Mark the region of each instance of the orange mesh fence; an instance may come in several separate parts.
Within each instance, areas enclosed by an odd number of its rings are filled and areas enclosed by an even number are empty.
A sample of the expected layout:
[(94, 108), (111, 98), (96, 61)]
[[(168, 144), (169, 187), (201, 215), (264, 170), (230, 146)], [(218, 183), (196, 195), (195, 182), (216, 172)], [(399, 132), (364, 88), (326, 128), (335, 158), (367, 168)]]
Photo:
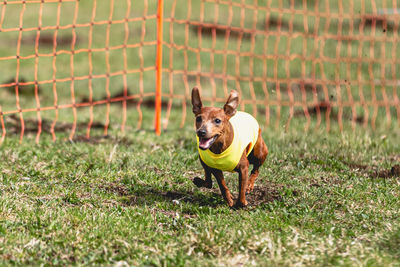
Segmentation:
[[(101, 122), (96, 122), (96, 127), (102, 126), (104, 135), (108, 133), (111, 121), (111, 104), (120, 102), (122, 112), (117, 111), (121, 118), (120, 127), (124, 132), (127, 118), (127, 103), (136, 105), (137, 127), (141, 128), (142, 118), (141, 102), (143, 98), (155, 95), (154, 86), (151, 91), (144, 91), (146, 75), (154, 80), (155, 65), (151, 55), (144, 59), (145, 55), (152, 54), (156, 45), (156, 33), (145, 34), (154, 26), (157, 17), (156, 10), (150, 10), (147, 0), (133, 6), (133, 1), (104, 1), (94, 0), (88, 1), (68, 0), (16, 1), (1, 1), (0, 33), (2, 37), (0, 41), (0, 63), (4, 70), (0, 78), (0, 116), (3, 140), (8, 130), (12, 133), (19, 132), (21, 140), (26, 132), (36, 132), (36, 142), (44, 131), (49, 132), (55, 141), (57, 131), (68, 128), (70, 140), (75, 137), (77, 128), (86, 124), (85, 136), (89, 139), (96, 113), (93, 109), (103, 105)], [(61, 119), (59, 114), (66, 109), (70, 112)], [(37, 113), (35, 119), (28, 116), (33, 113)], [(84, 117), (85, 123), (80, 122), (80, 116)], [(86, 108), (84, 116), (81, 108)], [(65, 120), (71, 121), (66, 125)], [(43, 118), (45, 112), (48, 116)]]
[[(400, 6), (396, 0), (351, 0), (347, 1), (309, 0), (212, 0), (190, 1), (76, 0), (8, 0), (0, 2), (0, 62), (2, 69), (0, 76), (0, 107), (1, 143), (8, 134), (19, 134), (21, 141), (26, 133), (35, 134), (37, 143), (43, 133), (50, 134), (55, 141), (58, 131), (67, 129), (69, 140), (82, 136), (89, 139), (92, 129), (99, 127), (106, 136), (111, 126), (122, 130), (143, 127), (143, 122), (151, 120), (158, 128), (162, 120), (163, 129), (176, 122), (181, 127), (188, 121), (187, 116), (190, 111), (190, 89), (198, 85), (207, 104), (215, 105), (223, 103), (231, 89), (238, 90), (242, 98), (240, 108), (254, 114), (266, 125), (289, 127), (296, 118), (307, 129), (325, 124), (328, 132), (333, 121), (341, 130), (348, 124), (354, 129), (359, 124), (375, 128), (378, 121), (383, 120), (387, 125), (400, 124), (400, 55), (399, 38)], [(156, 117), (146, 115), (143, 105), (155, 110)]]
[(346, 122), (354, 129), (357, 124), (376, 126), (377, 120), (385, 120), (387, 124), (400, 123), (399, 103), (400, 67), (399, 31), (400, 7), (397, 0), (390, 1), (342, 0), (337, 1), (319, 0), (308, 1), (282, 0), (242, 0), (232, 1), (224, 0), (180, 1), (174, 0), (165, 12), (165, 52), (168, 56), (164, 62), (165, 84), (164, 95), (168, 100), (164, 127), (166, 127), (175, 101), (182, 101), (181, 127), (186, 119), (186, 111), (191, 88), (195, 84), (199, 85), (205, 98), (212, 104), (223, 103), (231, 89), (237, 89), (242, 97), (241, 108), (265, 120), (266, 125), (289, 127), (293, 118), (298, 118), (308, 128), (317, 128), (324, 122), (329, 132), (332, 120), (342, 130)]

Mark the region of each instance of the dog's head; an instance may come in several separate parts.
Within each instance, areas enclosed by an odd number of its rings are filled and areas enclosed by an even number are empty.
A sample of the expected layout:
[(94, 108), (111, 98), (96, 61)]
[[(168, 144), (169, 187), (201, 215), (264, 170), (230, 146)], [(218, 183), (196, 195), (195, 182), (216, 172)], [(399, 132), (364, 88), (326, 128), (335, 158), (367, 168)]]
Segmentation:
[(203, 107), (198, 88), (194, 87), (192, 90), (192, 109), (195, 116), (196, 133), (199, 138), (199, 147), (204, 150), (208, 149), (218, 138), (222, 136), (226, 128), (229, 127), (229, 119), (235, 115), (236, 111), (239, 101), (239, 96), (238, 91), (232, 90), (223, 108), (207, 107)]

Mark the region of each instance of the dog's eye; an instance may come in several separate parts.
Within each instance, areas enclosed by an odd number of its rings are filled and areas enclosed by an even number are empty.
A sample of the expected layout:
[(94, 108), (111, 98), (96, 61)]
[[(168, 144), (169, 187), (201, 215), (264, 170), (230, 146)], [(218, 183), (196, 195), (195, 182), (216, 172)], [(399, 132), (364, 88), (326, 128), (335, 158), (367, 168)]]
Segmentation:
[(214, 120), (216, 124), (220, 124), (221, 122), (221, 120), (217, 118)]
[(196, 118), (196, 122), (201, 122), (202, 120), (203, 119), (199, 116), (197, 117)]

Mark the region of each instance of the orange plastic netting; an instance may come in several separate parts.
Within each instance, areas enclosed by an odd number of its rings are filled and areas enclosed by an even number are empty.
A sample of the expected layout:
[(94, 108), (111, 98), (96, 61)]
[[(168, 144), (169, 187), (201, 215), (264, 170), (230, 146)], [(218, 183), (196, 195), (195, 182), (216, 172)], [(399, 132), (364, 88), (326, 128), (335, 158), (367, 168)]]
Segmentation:
[[(178, 1), (88, 0), (84, 2), (78, 0), (6, 1), (0, 2), (0, 63), (4, 70), (0, 77), (0, 107), (1, 143), (7, 134), (19, 133), (21, 140), (26, 133), (26, 116), (38, 126), (28, 131), (35, 133), (37, 143), (44, 130), (56, 139), (57, 126), (65, 122), (58, 115), (63, 110), (71, 111), (68, 138), (73, 139), (81, 122), (85, 123), (85, 135), (88, 139), (99, 115), (103, 120), (103, 133), (107, 134), (112, 120), (116, 116), (121, 118), (120, 129), (125, 130), (128, 116), (132, 112), (137, 128), (142, 128), (144, 100), (151, 98), (156, 100), (150, 104), (155, 110), (154, 122), (159, 134), (162, 114), (164, 128), (176, 120), (181, 127), (186, 123), (191, 87), (200, 86), (204, 100), (212, 105), (224, 102), (231, 88), (238, 90), (242, 97), (241, 109), (249, 111), (269, 125), (289, 127), (294, 118), (304, 121), (304, 128), (308, 130), (312, 124), (317, 128), (324, 122), (329, 132), (333, 120), (341, 130), (348, 121), (353, 129), (359, 124), (375, 128), (377, 120), (383, 119), (388, 124), (400, 124), (400, 49), (397, 44), (399, 40), (400, 7), (396, 0), (303, 1), (285, 0), (248, 0), (226, 1), (222, 0)], [(112, 103), (121, 103), (120, 109), (112, 113)], [(119, 93), (112, 90), (118, 85), (123, 89)], [(37, 114), (34, 120), (29, 115), (33, 113)], [(96, 107), (105, 107), (100, 111), (96, 111)]]
[[(70, 139), (74, 137), (78, 119), (76, 109), (82, 107), (89, 107), (89, 120), (87, 124), (86, 136), (89, 137), (93, 119), (93, 107), (97, 105), (107, 105), (105, 116), (104, 134), (107, 134), (110, 121), (110, 103), (117, 102), (122, 102), (122, 117), (121, 130), (124, 131), (127, 110), (126, 101), (137, 98), (154, 95), (154, 93), (145, 93), (143, 89), (143, 75), (138, 75), (139, 94), (128, 94), (127, 75), (134, 73), (142, 74), (155, 69), (154, 63), (150, 66), (145, 66), (142, 51), (143, 47), (156, 45), (156, 39), (145, 41), (146, 20), (155, 20), (157, 14), (148, 14), (147, 0), (143, 2), (140, 16), (132, 16), (132, 1), (125, 1), (124, 16), (114, 20), (114, 12), (115, 1), (89, 1), (91, 13), (79, 14), (81, 2), (74, 0), (63, 0), (57, 1), (47, 0), (45, 1), (2, 1), (1, 8), (0, 30), (2, 35), (6, 33), (17, 33), (15, 54), (8, 56), (0, 56), (0, 62), (11, 60), (16, 62), (15, 78), (8, 82), (0, 84), (0, 88), (15, 88), (15, 110), (1, 111), (2, 133), (3, 140), (7, 132), (4, 123), (6, 115), (18, 114), (20, 121), (20, 134), (22, 139), (24, 132), (24, 113), (31, 112), (36, 112), (38, 125), (36, 139), (38, 141), (42, 131), (42, 122), (41, 113), (50, 110), (55, 110), (55, 116), (50, 129), (52, 136), (55, 141), (55, 127), (58, 121), (58, 111), (62, 109), (73, 109), (73, 122), (71, 126)], [(24, 108), (20, 103), (21, 86), (35, 86), (34, 95), (36, 102), (36, 108)], [(54, 97), (53, 105), (43, 106), (40, 101), (38, 87), (51, 84)], [(70, 68), (66, 78), (57, 78), (58, 71), (56, 63), (59, 55), (68, 55)], [(39, 68), (39, 62), (40, 58), (51, 58), (51, 69), (45, 71), (52, 71), (52, 78), (45, 80), (38, 78)], [(97, 101), (93, 100), (93, 87), (92, 81), (96, 79), (103, 79), (105, 83), (106, 98)], [(21, 70), (20, 63), (30, 59), (35, 59), (34, 67), (29, 70), (35, 74), (32, 81), (21, 80)], [(75, 70), (74, 57), (84, 53), (87, 57), (87, 75), (76, 76)], [(116, 97), (110, 96), (110, 79), (117, 76), (123, 77), (123, 95)], [(87, 88), (78, 88), (90, 92), (86, 101), (77, 102), (75, 95), (76, 90), (75, 83), (82, 80), (88, 80)], [(64, 104), (59, 103), (58, 85), (69, 81), (70, 87), (70, 103)], [(21, 55), (21, 48), (24, 44), (23, 36), (28, 34), (35, 31), (35, 38), (30, 46), (34, 46), (34, 54)], [(110, 52), (121, 50), (123, 56), (122, 69), (113, 72), (110, 63)], [(141, 22), (141, 34), (138, 42), (134, 43), (128, 41), (130, 37), (129, 24), (134, 22)], [(112, 25), (121, 25), (124, 29), (119, 44), (110, 45), (110, 34)], [(93, 47), (93, 29), (98, 26), (105, 26), (104, 32), (105, 39), (103, 44)], [(93, 73), (93, 66), (92, 59), (94, 54), (103, 53), (104, 73)], [(77, 29), (87, 29), (87, 48), (76, 48)], [(127, 50), (137, 48), (137, 55), (139, 62), (134, 68), (128, 67), (127, 58)], [(58, 45), (64, 40), (59, 38), (60, 31), (69, 31), (69, 47)], [(28, 20), (29, 26), (25, 26), (24, 21), (28, 10), (33, 10), (29, 16), (32, 17), (32, 12), (37, 13), (37, 23)], [(12, 17), (19, 16), (17, 27), (5, 27), (5, 19)], [(96, 14), (99, 5), (108, 10), (108, 17), (102, 15), (103, 19), (97, 19)], [(53, 16), (56, 11), (55, 24), (44, 26), (42, 22), (46, 16)], [(41, 53), (39, 49), (40, 45), (48, 46), (51, 42), (48, 53)], [(64, 24), (60, 23), (62, 17), (70, 17), (73, 21)], [(141, 122), (141, 114), (140, 101), (137, 101), (137, 111)], [(20, 10), (17, 15), (15, 8), (11, 11), (9, 6), (17, 6)], [(70, 4), (67, 12), (62, 10), (66, 4)], [(46, 7), (50, 7), (51, 14), (45, 12)], [(43, 31), (47, 34), (43, 39), (41, 35)], [(80, 17), (80, 23), (78, 23), (78, 13)], [(28, 27), (33, 24), (38, 26)]]
[[(263, 113), (267, 126), (273, 120), (277, 128), (283, 118), (287, 129), (293, 117), (302, 116), (306, 118), (305, 128), (308, 129), (314, 117), (318, 128), (324, 116), (328, 132), (333, 119), (343, 130), (343, 120), (350, 120), (353, 130), (358, 123), (367, 126), (369, 121), (374, 129), (377, 118), (384, 117), (390, 126), (393, 114), (400, 123), (399, 102), (400, 51), (398, 46), (400, 10), (396, 1), (317, 1), (273, 1), (218, 1), (204, 0), (196, 5), (194, 1), (188, 1), (185, 14), (177, 13), (180, 2), (174, 1), (164, 20), (169, 23), (169, 40), (164, 45), (169, 48), (169, 66), (163, 70), (168, 74), (169, 94), (164, 95), (170, 99), (166, 114), (167, 119), (172, 109), (172, 99), (180, 97), (183, 101), (182, 116), (182, 126), (185, 120), (186, 104), (192, 83), (201, 84), (210, 103), (224, 102), (229, 90), (235, 88), (242, 94), (242, 109), (247, 109), (255, 114)], [(181, 77), (185, 91), (177, 94), (177, 77)], [(184, 27), (184, 40), (177, 41), (177, 32), (183, 32), (179, 27)], [(175, 60), (184, 60), (184, 66), (180, 68), (175, 67)]]

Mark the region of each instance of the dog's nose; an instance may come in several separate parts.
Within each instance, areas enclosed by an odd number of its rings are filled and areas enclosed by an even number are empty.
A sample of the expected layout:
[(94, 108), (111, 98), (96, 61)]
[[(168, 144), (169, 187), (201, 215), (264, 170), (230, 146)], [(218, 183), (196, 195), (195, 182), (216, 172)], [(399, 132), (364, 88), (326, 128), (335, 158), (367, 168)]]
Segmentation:
[(206, 136), (206, 131), (204, 130), (199, 130), (198, 129), (197, 134), (199, 137), (203, 137)]

